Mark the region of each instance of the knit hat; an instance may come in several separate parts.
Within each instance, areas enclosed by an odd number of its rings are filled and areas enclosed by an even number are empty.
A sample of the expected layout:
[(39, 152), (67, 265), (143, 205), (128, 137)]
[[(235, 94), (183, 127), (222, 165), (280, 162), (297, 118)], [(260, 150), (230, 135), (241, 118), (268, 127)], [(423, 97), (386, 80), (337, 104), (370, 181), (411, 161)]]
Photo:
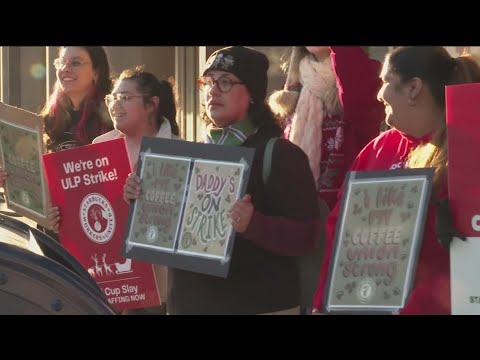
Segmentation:
[(269, 61), (265, 54), (249, 47), (235, 46), (231, 46), (215, 51), (206, 62), (204, 76), (208, 71), (217, 70), (228, 72), (234, 75), (244, 82), (254, 101), (263, 103), (266, 97), (268, 82), (267, 73), (269, 66)]

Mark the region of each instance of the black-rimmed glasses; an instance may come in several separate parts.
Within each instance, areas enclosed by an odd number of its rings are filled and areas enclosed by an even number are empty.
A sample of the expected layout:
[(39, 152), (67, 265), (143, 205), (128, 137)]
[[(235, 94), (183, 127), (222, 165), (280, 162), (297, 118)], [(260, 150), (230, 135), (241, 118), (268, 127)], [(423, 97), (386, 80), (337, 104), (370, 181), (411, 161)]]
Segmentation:
[(198, 83), (200, 90), (207, 90), (216, 85), (217, 85), (221, 93), (226, 93), (230, 91), (234, 85), (240, 84), (244, 84), (244, 82), (234, 81), (225, 74), (221, 76), (216, 80), (211, 76), (201, 76), (198, 81)]
[(117, 93), (115, 94), (109, 94), (105, 96), (105, 102), (107, 106), (107, 107), (111, 105), (115, 101), (129, 102), (131, 99), (139, 97), (143, 97), (146, 95), (133, 95), (122, 93)]

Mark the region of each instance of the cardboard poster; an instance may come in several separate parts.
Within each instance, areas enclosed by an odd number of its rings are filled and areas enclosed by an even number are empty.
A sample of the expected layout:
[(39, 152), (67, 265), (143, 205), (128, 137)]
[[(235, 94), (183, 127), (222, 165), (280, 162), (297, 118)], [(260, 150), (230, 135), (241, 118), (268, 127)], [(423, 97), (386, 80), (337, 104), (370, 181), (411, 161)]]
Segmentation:
[(174, 140), (154, 138), (144, 138), (137, 172), (142, 182), (142, 193), (139, 199), (131, 204), (124, 249), (125, 256), (196, 272), (222, 277), (227, 277), (235, 236), (228, 212), (238, 198), (244, 196), (255, 149), (239, 147), (192, 143)]
[(134, 213), (129, 234), (130, 243), (147, 248), (161, 248), (165, 251), (174, 251), (180, 224), (180, 220), (189, 172), (190, 159), (150, 154), (145, 154), (143, 165), (140, 174), (143, 190), (140, 199), (134, 203)]
[(0, 163), (6, 170), (8, 175), (5, 187), (5, 193), (8, 208), (47, 227), (46, 214), (49, 197), (48, 190), (46, 185), (41, 157), (44, 152), (43, 139), (43, 121), (41, 117), (28, 111), (0, 103)]
[(455, 228), (468, 237), (466, 242), (455, 239), (450, 246), (451, 288), (451, 300), (452, 314), (480, 314), (480, 282), (478, 281), (480, 248), (480, 184), (478, 180), (480, 176), (480, 165), (475, 157), (479, 150), (480, 138), (480, 110), (477, 105), (480, 94), (480, 83), (446, 86), (446, 102), (448, 149), (448, 181), (449, 203), (454, 219)]
[(232, 229), (230, 221), (227, 217), (227, 212), (239, 196), (240, 186), (244, 169), (244, 164), (236, 164), (202, 160), (195, 160), (193, 168), (192, 179), (190, 183), (188, 197), (186, 201), (184, 219), (177, 252), (195, 256), (210, 257), (224, 260), (227, 256), (226, 252), (230, 233)]
[(155, 306), (159, 305), (160, 301), (157, 291), (152, 265), (122, 256), (121, 251), (127, 217), (128, 205), (123, 199), (123, 188), (127, 177), (131, 170), (124, 139), (122, 138), (101, 143), (74, 148), (50, 154), (43, 155), (47, 180), (52, 196), (52, 203), (60, 208), (61, 216), (59, 238), (64, 247), (73, 254), (95, 279), (112, 305), (118, 310)]
[(423, 235), (423, 231), (431, 189), (432, 169), (412, 169), (408, 170), (393, 170), (381, 172), (350, 172), (347, 179), (340, 215), (337, 225), (334, 252), (330, 268), (326, 306), (327, 312), (395, 312), (403, 308), (408, 297), (415, 273), (417, 257)]

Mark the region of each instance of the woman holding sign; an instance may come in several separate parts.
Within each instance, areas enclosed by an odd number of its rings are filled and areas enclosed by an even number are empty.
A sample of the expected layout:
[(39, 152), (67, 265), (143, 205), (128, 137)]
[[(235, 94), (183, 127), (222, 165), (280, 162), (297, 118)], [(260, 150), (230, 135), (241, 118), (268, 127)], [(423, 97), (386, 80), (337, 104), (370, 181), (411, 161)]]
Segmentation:
[[(132, 169), (136, 169), (142, 140), (144, 136), (172, 139), (179, 139), (179, 128), (176, 122), (176, 109), (175, 96), (172, 84), (164, 80), (158, 80), (153, 74), (144, 71), (140, 68), (124, 70), (115, 82), (112, 93), (105, 96), (105, 101), (114, 124), (115, 129), (94, 139), (93, 144), (120, 138), (125, 138), (128, 153)], [(166, 266), (154, 265), (155, 276), (162, 303), (166, 304), (167, 292), (167, 271)], [(165, 313), (165, 306), (158, 308), (127, 310), (123, 314), (160, 314)], [(58, 207), (53, 207), (50, 211), (49, 218), (53, 229), (58, 230), (60, 223), (60, 212)]]
[[(153, 74), (144, 71), (140, 68), (124, 70), (115, 83), (112, 93), (104, 97), (109, 111), (115, 125), (115, 129), (95, 139), (93, 143), (106, 141), (121, 137), (125, 139), (132, 169), (136, 170), (142, 139), (145, 136), (172, 139), (179, 139), (180, 134), (178, 125), (176, 121), (176, 109), (175, 96), (172, 84), (165, 80), (158, 80)], [(159, 294), (163, 305), (159, 307), (142, 309), (126, 310), (124, 314), (134, 315), (143, 314), (165, 314), (167, 297), (167, 267), (160, 265), (153, 265)]]
[[(58, 57), (54, 61), (57, 79), (51, 94), (41, 113), (44, 118), (44, 127), (47, 152), (53, 152), (91, 143), (94, 138), (108, 131), (111, 126), (111, 122), (103, 104), (103, 98), (111, 91), (110, 68), (105, 48), (98, 47), (63, 47), (59, 49)], [(3, 187), (7, 175), (4, 169), (0, 169), (0, 187)]]
[[(57, 79), (52, 93), (41, 113), (44, 118), (44, 127), (46, 148), (49, 153), (88, 144), (96, 137), (111, 129), (111, 122), (103, 104), (103, 98), (111, 91), (110, 67), (105, 49), (99, 46), (87, 47), (68, 47), (59, 48), (58, 57), (54, 61)], [(6, 171), (0, 167), (0, 187), (3, 187), (7, 177)], [(58, 238), (55, 232), (36, 226), (54, 238)]]
[[(54, 152), (88, 144), (96, 137), (111, 129), (111, 122), (103, 104), (104, 97), (111, 91), (110, 67), (104, 47), (61, 47), (58, 56), (54, 61), (57, 79), (52, 93), (47, 103), (41, 113), (44, 117), (44, 129), (46, 137), (46, 148), (48, 152)], [(56, 234), (44, 228), (49, 235), (56, 238)], [(53, 229), (57, 234), (58, 229)]]
[[(351, 169), (353, 171), (435, 167), (432, 198), (429, 208), (412, 291), (401, 314), (450, 314), (450, 269), (448, 247), (451, 236), (446, 243), (440, 242), (435, 231), (435, 219), (438, 201), (447, 198), (447, 147), (445, 105), (445, 86), (449, 85), (480, 81), (480, 68), (474, 60), (468, 57), (452, 58), (444, 48), (431, 46), (425, 47), (398, 47), (386, 56), (381, 76), (383, 85), (378, 94), (378, 101), (385, 103), (386, 123), (393, 128), (380, 135), (366, 146), (357, 157)], [(327, 247), (314, 300), (314, 313), (322, 313), (328, 270), (332, 254), (336, 224), (339, 217), (340, 201), (327, 218)]]
[[(236, 233), (229, 274), (227, 279), (173, 268), (169, 269), (168, 311), (172, 314), (261, 314), (270, 313), (299, 314), (299, 283), (295, 257), (313, 249), (319, 216), (315, 185), (306, 155), (299, 147), (285, 140), (278, 140), (274, 148), (270, 178), (266, 186), (262, 180), (262, 168), (265, 145), (271, 137), (281, 137), (282, 130), (266, 103), (268, 59), (265, 55), (251, 48), (237, 46), (221, 49), (212, 54), (199, 81), (200, 86), (203, 91), (206, 110), (207, 129), (206, 142), (222, 145), (252, 147), (256, 149), (246, 196), (235, 203), (230, 212), (230, 221)], [(127, 181), (124, 194), (126, 199), (137, 199), (141, 190), (139, 178), (132, 174)]]

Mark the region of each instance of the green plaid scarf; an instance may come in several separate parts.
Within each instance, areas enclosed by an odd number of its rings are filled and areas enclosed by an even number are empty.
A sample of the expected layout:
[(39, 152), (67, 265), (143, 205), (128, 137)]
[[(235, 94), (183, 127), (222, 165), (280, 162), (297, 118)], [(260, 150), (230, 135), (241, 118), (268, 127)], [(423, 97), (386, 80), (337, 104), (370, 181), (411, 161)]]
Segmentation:
[(251, 121), (247, 118), (224, 128), (219, 128), (212, 124), (207, 125), (206, 133), (205, 142), (211, 144), (234, 146), (239, 146), (250, 136), (256, 133), (257, 129)]

